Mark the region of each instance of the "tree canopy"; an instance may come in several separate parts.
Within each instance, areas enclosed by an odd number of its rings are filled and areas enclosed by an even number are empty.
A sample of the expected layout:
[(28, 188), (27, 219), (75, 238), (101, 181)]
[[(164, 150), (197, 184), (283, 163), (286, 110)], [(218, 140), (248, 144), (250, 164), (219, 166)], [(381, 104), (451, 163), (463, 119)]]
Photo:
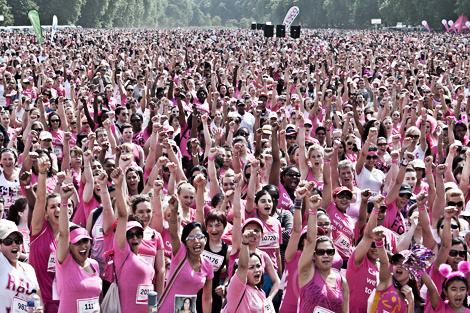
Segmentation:
[(431, 28), (443, 30), (442, 19), (456, 20), (460, 14), (470, 15), (470, 0), (313, 0), (296, 0), (292, 1), (270, 0), (253, 1), (249, 0), (118, 0), (0, 0), (0, 9), (5, 18), (1, 24), (5, 26), (16, 25), (28, 25), (27, 12), (31, 9), (38, 9), (43, 25), (51, 25), (53, 15), (57, 15), (60, 25), (73, 24), (91, 28), (110, 27), (134, 27), (157, 28), (226, 26), (224, 27), (249, 27), (252, 21), (261, 23), (270, 22), (275, 25), (281, 23), (289, 8), (295, 4), (301, 12), (293, 24), (309, 28), (351, 28), (362, 29), (371, 27), (370, 20), (374, 18), (382, 18), (382, 26), (394, 26), (398, 22), (411, 25), (420, 25), (422, 20), (426, 20)]

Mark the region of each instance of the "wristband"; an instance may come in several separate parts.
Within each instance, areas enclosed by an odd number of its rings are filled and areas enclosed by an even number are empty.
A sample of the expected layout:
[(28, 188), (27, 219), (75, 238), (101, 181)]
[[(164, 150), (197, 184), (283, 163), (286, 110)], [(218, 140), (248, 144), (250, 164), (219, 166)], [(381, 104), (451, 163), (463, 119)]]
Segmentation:
[(330, 161), (324, 161), (324, 165), (330, 165)]
[(157, 142), (157, 146), (162, 146), (162, 143), (161, 142)]
[(63, 206), (68, 207), (68, 202), (61, 202), (60, 205)]
[(297, 127), (302, 128), (306, 127), (305, 126), (304, 124), (301, 124)]
[(249, 243), (242, 242), (243, 245), (249, 245)]
[(300, 210), (302, 207), (302, 200), (296, 199), (294, 201), (294, 209), (296, 210)]
[(372, 211), (373, 214), (377, 214), (380, 212), (374, 209)]
[(229, 130), (230, 133), (234, 133), (234, 130), (232, 129)]
[(427, 208), (424, 207), (420, 208), (418, 206), (418, 211), (423, 211)]
[(316, 216), (318, 212), (319, 211), (309, 211), (309, 215), (315, 215)]
[(215, 159), (215, 157), (208, 157), (209, 162), (210, 161), (214, 161)]
[(39, 173), (42, 174), (46, 174), (48, 172), (46, 171), (43, 172), (39, 170)]
[(375, 240), (374, 238), (374, 241), (377, 249), (378, 248), (383, 248), (384, 246), (384, 239), (379, 240)]
[(285, 137), (280, 137), (281, 140), (285, 140), (287, 138)]
[(425, 171), (426, 174), (432, 174), (433, 173), (432, 169), (431, 171)]
[(392, 160), (392, 164), (394, 164), (398, 163), (398, 160)]

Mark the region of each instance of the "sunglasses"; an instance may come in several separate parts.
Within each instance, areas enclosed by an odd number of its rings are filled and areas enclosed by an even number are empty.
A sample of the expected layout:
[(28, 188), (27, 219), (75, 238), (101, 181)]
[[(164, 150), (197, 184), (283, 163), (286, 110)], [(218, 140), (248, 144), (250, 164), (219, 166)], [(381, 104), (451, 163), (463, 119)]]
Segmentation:
[(336, 196), (339, 200), (340, 199), (352, 200), (352, 195), (348, 193), (339, 193), (341, 194), (337, 194)]
[(302, 176), (298, 173), (291, 173), (293, 172), (285, 174), (285, 176), (300, 178)]
[(205, 236), (204, 234), (196, 234), (198, 235), (189, 236), (186, 238), (186, 242), (190, 241), (191, 242), (195, 241), (196, 239), (199, 240), (200, 240), (206, 237)]
[(126, 91), (133, 91), (133, 89), (126, 89)]
[(405, 137), (409, 138), (414, 139), (419, 139), (420, 137), (420, 135), (408, 135)]
[(15, 238), (7, 238), (2, 241), (5, 246), (11, 246), (15, 241), (15, 244), (19, 245), (23, 244), (23, 238), (21, 237), (17, 237)]
[(403, 198), (406, 197), (407, 199), (411, 199), (411, 195), (412, 196), (410, 193), (405, 193), (407, 194), (399, 194), (399, 197)]
[(348, 142), (345, 144), (350, 145), (355, 145), (355, 142)]
[(39, 133), (40, 132), (43, 130), (41, 129), (31, 129)]
[(457, 202), (449, 201), (447, 202), (447, 206), (451, 206), (462, 207), (464, 206), (464, 202), (462, 201)]
[(453, 249), (452, 248), (449, 252), (449, 256), (454, 257), (458, 256), (457, 255), (461, 257), (461, 258), (465, 258), (467, 254), (467, 251), (465, 250), (460, 250), (460, 251)]
[(55, 120), (51, 120), (51, 123), (58, 123), (61, 121), (58, 119), (53, 119)]
[(74, 122), (69, 123), (72, 125), (76, 125), (78, 123)]
[(378, 159), (378, 156), (374, 155), (369, 155), (365, 158), (368, 160), (374, 159), (374, 160)]
[(138, 239), (139, 239), (143, 238), (143, 234), (144, 234), (143, 230), (139, 230), (141, 229), (138, 230), (134, 232), (129, 232), (131, 231), (126, 232), (126, 238), (129, 240), (133, 238), (134, 238), (134, 236)]
[[(459, 229), (459, 226), (455, 224), (451, 224), (451, 228), (452, 230), (456, 230)], [(440, 229), (444, 229), (444, 225), (442, 225), (444, 224), (440, 225)]]
[(298, 137), (296, 136), (286, 136), (286, 139), (289, 140), (294, 140)]
[(377, 146), (382, 147), (383, 146), (387, 146), (387, 143), (380, 143), (378, 144), (377, 145)]
[(316, 249), (315, 252), (316, 255), (321, 256), (325, 255), (325, 253), (329, 256), (333, 256), (335, 253), (335, 249)]
[(131, 119), (131, 123), (137, 123), (142, 121), (139, 119)]

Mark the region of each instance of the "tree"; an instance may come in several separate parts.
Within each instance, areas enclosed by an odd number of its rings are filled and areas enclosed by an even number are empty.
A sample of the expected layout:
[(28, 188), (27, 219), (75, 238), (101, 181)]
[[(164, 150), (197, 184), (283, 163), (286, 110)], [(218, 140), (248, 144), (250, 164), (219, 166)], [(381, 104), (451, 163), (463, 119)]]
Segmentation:
[(9, 26), (13, 25), (14, 21), (14, 18), (12, 13), (11, 12), (12, 9), (8, 4), (6, 0), (0, 0), (0, 15), (1, 13), (4, 17), (4, 21), (0, 23), (1, 26)]
[[(20, 26), (24, 25), (28, 25), (31, 23), (30, 22), (27, 15), (29, 10), (34, 9), (38, 10), (38, 6), (34, 1), (30, 0), (7, 0), (8, 6), (12, 7), (11, 8), (11, 14), (13, 15), (14, 19), (14, 25)], [(52, 18), (51, 21), (52, 23)]]
[(104, 19), (104, 15), (106, 14), (108, 10), (109, 0), (102, 0), (98, 1), (92, 0), (88, 0), (81, 8), (81, 16), (79, 20), (78, 19), (78, 24), (84, 27), (93, 27), (98, 28), (103, 27), (105, 23)]
[(81, 9), (82, 5), (85, 4), (86, 0), (66, 0), (66, 4), (64, 0), (36, 0), (36, 2), (39, 7), (39, 11), (42, 24), (49, 25), (52, 21), (53, 15), (57, 15), (60, 25), (75, 25), (80, 17)]

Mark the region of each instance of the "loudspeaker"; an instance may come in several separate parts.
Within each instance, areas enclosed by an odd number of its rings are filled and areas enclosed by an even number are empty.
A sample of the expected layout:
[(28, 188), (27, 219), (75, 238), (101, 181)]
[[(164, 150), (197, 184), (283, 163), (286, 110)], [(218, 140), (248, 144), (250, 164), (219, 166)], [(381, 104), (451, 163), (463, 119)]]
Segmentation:
[(262, 24), (258, 23), (257, 26), (257, 30), (264, 30), (265, 26), (265, 24)]
[(276, 28), (276, 35), (278, 38), (281, 37), (285, 37), (286, 33), (285, 35), (285, 25), (277, 25)]
[(256, 30), (257, 29), (257, 25), (256, 22), (252, 22), (251, 27), (252, 30)]
[(274, 26), (272, 25), (266, 25), (264, 31), (264, 36), (267, 37), (273, 37), (274, 31)]
[(299, 26), (291, 26), (291, 34), (290, 34), (292, 38), (300, 38), (300, 33), (301, 27)]

